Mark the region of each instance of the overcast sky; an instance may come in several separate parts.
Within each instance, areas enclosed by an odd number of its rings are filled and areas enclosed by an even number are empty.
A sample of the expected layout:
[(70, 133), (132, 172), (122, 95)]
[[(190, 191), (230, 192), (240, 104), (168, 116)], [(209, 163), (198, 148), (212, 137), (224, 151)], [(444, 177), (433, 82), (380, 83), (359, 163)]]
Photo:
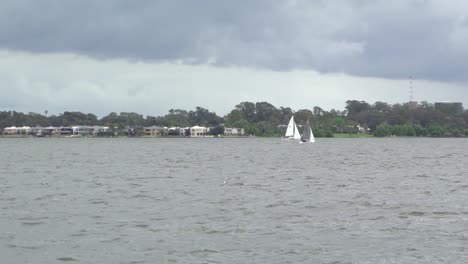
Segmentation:
[(326, 109), (343, 109), (345, 100), (387, 101), (391, 103), (407, 101), (409, 96), (409, 76), (414, 76), (414, 96), (417, 100), (440, 101), (461, 101), (467, 106), (468, 100), (468, 2), (461, 0), (348, 0), (296, 0), (274, 1), (266, 0), (232, 1), (210, 0), (199, 1), (187, 0), (146, 1), (92, 0), (69, 1), (65, 0), (2, 0), (0, 4), (0, 110), (9, 110), (59, 113), (65, 111), (93, 112), (101, 116), (110, 112), (132, 111), (155, 115), (163, 114), (172, 108), (192, 109), (196, 106), (202, 106), (223, 115), (241, 101), (268, 101), (278, 106), (290, 106), (296, 109), (320, 106)]

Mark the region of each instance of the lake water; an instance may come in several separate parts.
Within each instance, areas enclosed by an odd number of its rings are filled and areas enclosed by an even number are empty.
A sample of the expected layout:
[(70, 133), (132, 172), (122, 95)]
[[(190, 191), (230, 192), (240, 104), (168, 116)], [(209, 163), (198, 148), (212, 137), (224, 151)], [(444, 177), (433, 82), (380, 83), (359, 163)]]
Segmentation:
[(100, 139), (84, 138), (62, 139), (0, 139), (0, 262), (8, 264), (23, 263), (47, 264), (54, 263), (278, 263), (468, 263), (468, 139), (395, 139), (318, 139), (316, 144), (300, 144), (273, 139)]

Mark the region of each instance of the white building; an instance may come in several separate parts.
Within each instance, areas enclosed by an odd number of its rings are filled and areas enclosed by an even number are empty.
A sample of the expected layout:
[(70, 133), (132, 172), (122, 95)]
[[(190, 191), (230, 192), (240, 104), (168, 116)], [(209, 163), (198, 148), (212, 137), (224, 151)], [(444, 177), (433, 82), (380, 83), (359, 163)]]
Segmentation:
[(358, 132), (361, 133), (370, 133), (370, 128), (362, 127), (358, 125), (357, 128), (358, 128)]
[(145, 136), (161, 136), (167, 129), (167, 127), (153, 126), (149, 126), (151, 127), (144, 127), (144, 132)]
[(167, 131), (169, 136), (185, 136), (186, 134), (186, 128), (176, 127), (169, 127)]
[(89, 126), (73, 126), (71, 127), (72, 131), (72, 134), (75, 135), (89, 135), (93, 133), (93, 128)]
[(245, 130), (242, 128), (225, 128), (224, 133), (225, 136), (244, 136), (245, 134)]
[(31, 130), (31, 134), (34, 135), (43, 135), (44, 133), (44, 127), (36, 126), (37, 127), (32, 127)]
[(13, 126), (12, 127), (8, 127), (4, 128), (3, 133), (3, 135), (16, 135), (17, 133), (17, 127)]
[(19, 127), (11, 126), (13, 127), (8, 127), (4, 128), (3, 133), (3, 135), (30, 135), (31, 133), (31, 127), (27, 126)]
[(24, 127), (18, 127), (17, 130), (17, 134), (22, 135), (30, 135), (31, 133), (31, 127), (27, 126), (22, 126)]
[(60, 127), (56, 127), (50, 126), (49, 127), (45, 127), (43, 130), (43, 131), (45, 134), (54, 135), (60, 135), (60, 131), (61, 131)]
[(93, 126), (92, 128), (92, 132), (94, 136), (98, 135), (98, 133), (105, 133), (110, 132), (110, 128), (106, 126)]
[(99, 134), (97, 133), (103, 133), (110, 132), (110, 128), (106, 126), (73, 126), (71, 127), (72, 133), (70, 134), (77, 135), (91, 135), (95, 136)]
[(190, 127), (190, 136), (193, 137), (203, 137), (208, 135), (209, 129), (209, 128), (198, 126), (192, 126), (194, 127)]

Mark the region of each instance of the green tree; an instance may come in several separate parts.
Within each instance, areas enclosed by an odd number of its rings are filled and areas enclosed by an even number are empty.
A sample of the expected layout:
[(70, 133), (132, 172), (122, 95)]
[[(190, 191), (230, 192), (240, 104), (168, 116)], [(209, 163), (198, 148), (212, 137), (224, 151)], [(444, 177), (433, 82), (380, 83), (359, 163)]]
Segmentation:
[(249, 122), (243, 119), (243, 117), (242, 112), (238, 109), (234, 109), (225, 117), (226, 121), (229, 126), (234, 126), (233, 124), (242, 120)]
[(191, 111), (188, 113), (189, 121), (192, 126), (194, 125), (211, 126), (218, 126), (223, 121), (221, 117), (217, 116), (215, 112), (211, 112), (207, 109), (200, 107), (196, 107), (195, 111)]
[(443, 136), (445, 134), (445, 130), (440, 125), (436, 123), (432, 123), (428, 128), (428, 133), (430, 136), (437, 137)]
[(176, 109), (170, 109), (168, 114), (163, 117), (163, 124), (168, 127), (189, 127), (190, 125), (190, 121), (188, 113), (186, 110)]
[(415, 135), (418, 136), (427, 136), (428, 132), (426, 128), (424, 128), (420, 125), (415, 125), (414, 127)]
[(215, 127), (210, 130), (210, 134), (213, 135), (223, 135), (225, 130), (226, 129), (222, 126), (217, 126)]
[(374, 135), (378, 137), (384, 137), (391, 136), (393, 133), (393, 127), (387, 124), (383, 124), (378, 126), (377, 127), (375, 131)]
[(254, 123), (256, 120), (256, 107), (254, 103), (250, 102), (243, 102), (237, 105), (236, 104), (236, 109), (240, 111), (242, 114), (242, 118), (246, 120), (250, 123)]
[(258, 122), (267, 121), (271, 122), (275, 124), (278, 124), (280, 119), (280, 114), (276, 107), (271, 104), (267, 102), (257, 102), (255, 105), (256, 112), (255, 115), (255, 121)]
[(314, 120), (312, 111), (311, 111), (307, 109), (301, 109), (294, 113), (294, 118), (297, 124), (304, 124), (309, 120), (312, 122)]

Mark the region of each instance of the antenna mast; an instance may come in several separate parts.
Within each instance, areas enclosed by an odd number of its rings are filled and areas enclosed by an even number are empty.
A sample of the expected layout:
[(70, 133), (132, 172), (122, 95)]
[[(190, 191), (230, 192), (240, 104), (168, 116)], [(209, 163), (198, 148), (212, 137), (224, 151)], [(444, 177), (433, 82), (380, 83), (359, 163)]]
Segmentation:
[(412, 103), (414, 102), (413, 89), (413, 78), (414, 77), (410, 76), (410, 80), (409, 95), (409, 102)]

